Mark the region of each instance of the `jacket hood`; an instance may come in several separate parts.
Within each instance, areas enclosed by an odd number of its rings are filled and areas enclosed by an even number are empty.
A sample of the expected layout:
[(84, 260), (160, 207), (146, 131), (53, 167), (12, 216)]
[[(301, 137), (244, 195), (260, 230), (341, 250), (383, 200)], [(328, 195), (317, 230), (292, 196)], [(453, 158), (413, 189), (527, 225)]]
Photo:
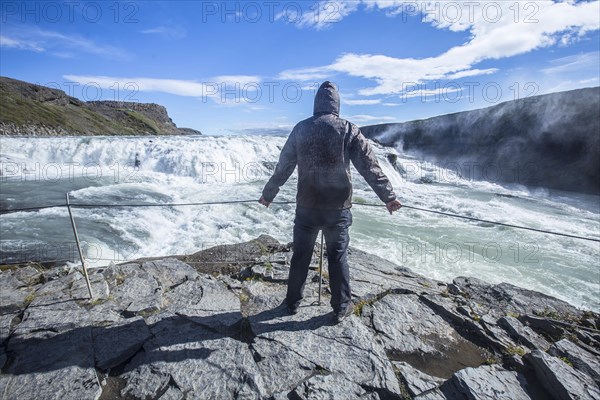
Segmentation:
[(314, 106), (314, 115), (325, 114), (334, 114), (339, 116), (340, 102), (339, 94), (336, 85), (329, 81), (325, 81), (320, 86), (315, 97)]

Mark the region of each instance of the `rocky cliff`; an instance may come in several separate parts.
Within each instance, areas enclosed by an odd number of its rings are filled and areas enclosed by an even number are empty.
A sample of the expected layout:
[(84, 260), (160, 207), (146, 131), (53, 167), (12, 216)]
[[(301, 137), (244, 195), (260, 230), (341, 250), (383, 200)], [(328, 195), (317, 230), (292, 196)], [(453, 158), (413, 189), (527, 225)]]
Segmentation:
[(596, 87), (531, 97), (499, 104), (495, 106), (477, 110), (457, 113), (399, 124), (388, 124), (369, 126), (361, 128), (365, 135), (385, 145), (398, 147), (402, 150), (438, 164), (442, 167), (456, 170), (467, 179), (479, 179), (544, 187), (569, 191), (600, 194), (600, 87)]
[(130, 102), (104, 101), (95, 101), (85, 102), (67, 95), (64, 91), (0, 76), (0, 135), (23, 136), (105, 135), (161, 135), (200, 134), (200, 132), (189, 128), (178, 128), (168, 115), (166, 108), (160, 105)]
[[(246, 243), (214, 247), (188, 256), (139, 260), (95, 270), (89, 275), (95, 297), (89, 301), (85, 281), (80, 272), (66, 267), (44, 270), (32, 265), (6, 269), (0, 274), (1, 313), (0, 318), (0, 391), (3, 399), (264, 399), (600, 399), (600, 315), (576, 309), (554, 298), (506, 284), (490, 285), (473, 278), (457, 278), (451, 283), (430, 280), (380, 258), (355, 249), (349, 251), (355, 314), (334, 326), (325, 290), (322, 306), (315, 303), (319, 273), (311, 269), (305, 293), (306, 297), (298, 314), (290, 316), (280, 304), (284, 299), (291, 249), (266, 235)], [(324, 271), (324, 289), (329, 284)]]

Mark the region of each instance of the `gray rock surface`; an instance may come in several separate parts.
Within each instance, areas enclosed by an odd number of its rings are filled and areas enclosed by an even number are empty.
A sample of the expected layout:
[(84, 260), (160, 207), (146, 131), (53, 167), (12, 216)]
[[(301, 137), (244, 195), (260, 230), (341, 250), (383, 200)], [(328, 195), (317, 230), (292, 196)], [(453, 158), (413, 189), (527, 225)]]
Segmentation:
[(470, 400), (530, 400), (531, 398), (524, 390), (521, 386), (519, 378), (516, 372), (506, 370), (496, 366), (483, 366), (478, 368), (466, 368), (456, 373), (441, 389), (444, 394), (449, 398), (459, 398), (461, 395)]
[[(30, 266), (1, 272), (0, 357), (0, 399), (163, 399), (410, 399), (539, 399), (551, 393), (560, 398), (597, 398), (599, 355), (597, 332), (589, 327), (599, 316), (560, 306), (571, 318), (561, 321), (557, 313), (535, 315), (519, 290), (475, 281), (458, 280), (450, 285), (420, 277), (409, 270), (351, 248), (353, 295), (357, 312), (335, 326), (330, 312), (326, 273), (321, 305), (316, 305), (317, 271), (311, 270), (299, 314), (289, 316), (283, 303), (291, 249), (264, 235), (250, 242), (208, 249), (188, 256), (142, 260), (89, 271), (95, 299), (88, 299), (86, 282), (79, 269), (55, 268), (44, 272)], [(528, 313), (516, 318), (504, 315), (507, 304)], [(542, 304), (546, 296), (527, 291), (532, 304)], [(516, 350), (526, 345), (533, 351), (526, 356)], [(557, 332), (569, 335), (570, 340), (553, 339)], [(548, 348), (562, 360), (541, 351)], [(552, 300), (548, 306), (557, 311), (558, 307)], [(529, 367), (536, 373), (525, 376)]]
[(549, 353), (557, 357), (561, 357), (571, 362), (576, 369), (585, 373), (591, 377), (600, 385), (600, 359), (567, 339), (563, 339), (553, 344), (553, 345), (549, 352)]
[(435, 377), (424, 373), (404, 362), (393, 362), (394, 367), (402, 379), (411, 395), (412, 397), (418, 396), (427, 392), (433, 391), (439, 387), (444, 381), (444, 379)]
[(533, 367), (540, 382), (553, 397), (558, 400), (591, 399), (600, 399), (600, 391), (597, 385), (590, 377), (568, 365), (565, 361), (536, 349), (527, 355), (526, 359)]
[(498, 319), (498, 324), (507, 331), (510, 336), (516, 341), (525, 345), (531, 349), (536, 349), (546, 350), (550, 347), (550, 343), (541, 336), (528, 327), (523, 325), (519, 320), (511, 316), (506, 316)]

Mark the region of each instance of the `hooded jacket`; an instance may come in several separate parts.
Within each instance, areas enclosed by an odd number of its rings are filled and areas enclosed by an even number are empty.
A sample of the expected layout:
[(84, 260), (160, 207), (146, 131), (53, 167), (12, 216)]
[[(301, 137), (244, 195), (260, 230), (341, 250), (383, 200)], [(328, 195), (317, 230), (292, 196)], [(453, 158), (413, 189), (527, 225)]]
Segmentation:
[(351, 207), (352, 189), (350, 166), (350, 161), (383, 202), (387, 203), (396, 199), (391, 183), (382, 171), (369, 143), (357, 126), (339, 117), (340, 100), (338, 91), (333, 83), (326, 81), (320, 86), (315, 97), (313, 116), (300, 122), (294, 127), (281, 152), (275, 171), (263, 190), (264, 199), (271, 202), (298, 165), (297, 206), (319, 209), (343, 209)]

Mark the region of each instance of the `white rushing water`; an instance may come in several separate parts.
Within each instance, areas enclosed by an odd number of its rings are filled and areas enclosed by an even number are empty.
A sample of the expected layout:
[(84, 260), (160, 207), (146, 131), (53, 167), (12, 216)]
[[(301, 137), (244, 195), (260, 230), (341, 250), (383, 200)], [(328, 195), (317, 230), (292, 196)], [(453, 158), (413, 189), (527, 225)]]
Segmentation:
[[(263, 136), (203, 137), (128, 137), (2, 138), (0, 156), (2, 179), (0, 202), (3, 209), (64, 203), (65, 192), (70, 192), (72, 203), (178, 203), (259, 199), (262, 188), (272, 172), (285, 138)], [(478, 223), (407, 209), (390, 216), (383, 208), (354, 206), (351, 245), (402, 265), (431, 278), (448, 281), (457, 276), (472, 276), (493, 283), (506, 282), (545, 293), (595, 311), (600, 311), (600, 243)], [(74, 209), (78, 230), (92, 265), (106, 265), (111, 262), (142, 257), (192, 253), (218, 244), (237, 243), (268, 234), (283, 242), (291, 241), (294, 205), (273, 205), (269, 210), (253, 202), (248, 204), (184, 207), (110, 208)], [(473, 181), (442, 168), (399, 154), (395, 169), (386, 156), (396, 150), (374, 146), (382, 167), (392, 182), (401, 202), (409, 205), (473, 217), (594, 238), (600, 237), (598, 197), (572, 194), (549, 195), (545, 190), (531, 192), (524, 188), (508, 189), (492, 182)], [(73, 253), (74, 243), (66, 207), (0, 215), (3, 262), (29, 258), (54, 259)], [(379, 203), (378, 199), (354, 169), (353, 178), (355, 201)], [(295, 173), (279, 193), (277, 201), (295, 200)]]

